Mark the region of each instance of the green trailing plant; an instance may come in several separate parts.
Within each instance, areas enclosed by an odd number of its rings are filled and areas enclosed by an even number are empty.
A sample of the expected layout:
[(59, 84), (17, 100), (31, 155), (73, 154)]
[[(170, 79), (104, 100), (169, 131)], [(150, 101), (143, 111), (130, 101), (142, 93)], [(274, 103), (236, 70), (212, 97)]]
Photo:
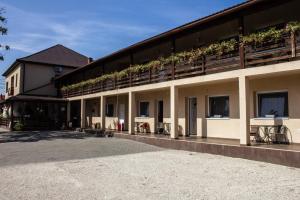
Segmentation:
[[(190, 51), (186, 51), (173, 54), (171, 56), (164, 58), (162, 57), (156, 60), (149, 62), (145, 64), (134, 65), (119, 72), (115, 72), (110, 74), (105, 74), (99, 77), (74, 84), (62, 87), (61, 90), (65, 92), (71, 89), (76, 89), (95, 84), (111, 79), (118, 79), (118, 80), (129, 77), (130, 74), (136, 74), (145, 72), (151, 69), (160, 69), (171, 64), (190, 63), (194, 63), (198, 60), (203, 58), (203, 56), (209, 56), (213, 55), (222, 56), (222, 55), (234, 52), (238, 48), (239, 44), (237, 40), (231, 38), (231, 40), (210, 44), (209, 46), (200, 48), (194, 49)], [(271, 28), (267, 30), (245, 36), (242, 37), (241, 44), (246, 45), (260, 45), (268, 41), (276, 41), (280, 40), (285, 33), (297, 32), (300, 31), (300, 22), (291, 22), (287, 24), (285, 29), (281, 29)]]
[(197, 49), (189, 52), (186, 51), (174, 54), (166, 58), (160, 58), (157, 60), (152, 61), (145, 64), (137, 65), (132, 66), (119, 72), (117, 72), (110, 74), (105, 74), (101, 76), (94, 79), (90, 79), (82, 82), (62, 87), (61, 91), (65, 92), (72, 89), (80, 88), (88, 86), (94, 84), (99, 83), (108, 79), (116, 78), (119, 80), (128, 77), (130, 73), (142, 73), (147, 71), (151, 69), (156, 69), (160, 68), (161, 69), (165, 66), (175, 63), (175, 64), (187, 62), (191, 63), (195, 61), (204, 55), (207, 55), (216, 53), (219, 55), (230, 52), (234, 50), (237, 44), (237, 40), (231, 39), (233, 40), (213, 44), (206, 48)]
[(127, 68), (123, 70), (118, 73), (117, 74), (117, 79), (119, 80), (123, 78), (129, 77), (129, 76), (131, 69), (129, 68)]
[(22, 131), (24, 128), (24, 124), (21, 122), (17, 122), (14, 126), (14, 130), (17, 131)]
[(181, 52), (175, 54), (170, 57), (170, 58), (172, 62), (173, 63), (175, 64), (184, 63), (188, 62), (190, 57), (192, 56), (192, 52), (190, 51), (191, 52), (185, 51)]
[(251, 34), (247, 36), (243, 36), (242, 39), (243, 44), (246, 45), (258, 45), (262, 44), (267, 41), (277, 41), (282, 38), (282, 37), (286, 30), (282, 29), (271, 28), (265, 31), (260, 32)]
[(188, 63), (192, 64), (193, 63), (194, 63), (198, 60), (204, 56), (204, 54), (203, 49), (199, 48), (194, 50), (193, 51), (192, 49), (191, 54), (188, 60)]
[(238, 44), (237, 40), (233, 39), (232, 39), (228, 41), (224, 41), (220, 43), (215, 43), (210, 45), (206, 48), (204, 48), (202, 49), (203, 55), (218, 55), (220, 56), (224, 54), (232, 52), (237, 49)]
[(289, 32), (294, 33), (299, 31), (300, 29), (300, 22), (296, 21), (292, 21), (294, 22), (289, 22), (286, 27), (286, 31)]

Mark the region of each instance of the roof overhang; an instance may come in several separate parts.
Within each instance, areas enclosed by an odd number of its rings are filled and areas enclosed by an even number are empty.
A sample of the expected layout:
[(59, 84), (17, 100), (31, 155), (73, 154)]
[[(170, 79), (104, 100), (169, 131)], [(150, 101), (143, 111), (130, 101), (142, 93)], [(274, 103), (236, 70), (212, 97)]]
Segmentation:
[(68, 100), (63, 98), (51, 97), (38, 96), (28, 95), (16, 95), (18, 96), (13, 96), (9, 98), (2, 102), (0, 103), (2, 104), (14, 102), (63, 102), (61, 103), (69, 101)]
[(11, 73), (20, 63), (17, 59), (16, 61), (1, 75), (5, 77)]

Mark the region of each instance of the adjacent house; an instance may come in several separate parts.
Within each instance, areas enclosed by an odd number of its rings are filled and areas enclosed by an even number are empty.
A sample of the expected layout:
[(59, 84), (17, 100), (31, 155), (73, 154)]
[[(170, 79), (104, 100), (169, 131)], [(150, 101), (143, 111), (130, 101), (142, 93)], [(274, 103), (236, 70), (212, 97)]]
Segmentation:
[[(249, 145), (251, 141), (251, 136), (256, 137), (252, 129), (259, 128), (264, 132), (260, 139), (272, 141), (300, 143), (300, 110), (299, 106), (300, 98), (300, 38), (299, 34), (300, 4), (299, 0), (251, 0), (195, 21), (191, 22), (135, 44), (97, 60), (83, 67), (84, 61), (74, 70), (56, 78), (60, 94), (68, 102), (67, 119), (73, 127), (92, 128), (96, 127), (115, 130), (123, 130), (130, 134), (142, 133), (163, 134), (169, 134), (169, 138), (175, 138), (194, 135), (199, 137), (233, 139), (239, 140), (241, 145)], [(3, 74), (8, 77), (7, 82), (8, 86), (7, 95), (21, 91), (43, 91), (37, 87), (25, 86), (10, 83), (23, 76), (12, 78), (7, 74), (21, 73), (22, 67), (16, 67)], [(282, 138), (270, 138), (269, 131), (281, 133)], [(30, 80), (35, 82), (35, 76)], [(53, 73), (57, 69), (52, 67)]]
[(16, 60), (3, 74), (5, 78), (6, 91), (5, 92), (5, 101), (1, 103), (5, 107), (1, 124), (14, 128), (16, 124), (24, 129), (48, 129), (53, 128), (58, 129), (66, 125), (66, 106), (67, 100), (58, 97), (58, 91), (55, 85), (55, 78), (69, 72), (86, 65), (90, 62), (89, 58), (61, 45), (56, 45), (31, 55)]

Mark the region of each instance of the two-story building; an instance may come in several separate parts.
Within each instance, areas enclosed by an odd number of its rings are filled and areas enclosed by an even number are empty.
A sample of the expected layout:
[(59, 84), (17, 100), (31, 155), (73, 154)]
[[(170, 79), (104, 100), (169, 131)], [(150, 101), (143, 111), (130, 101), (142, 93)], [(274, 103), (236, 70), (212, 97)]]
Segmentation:
[[(99, 127), (115, 130), (126, 130), (130, 135), (141, 132), (170, 134), (170, 138), (193, 135), (206, 138), (238, 139), (242, 145), (250, 145), (252, 135), (257, 140), (300, 143), (300, 109), (298, 105), (300, 101), (300, 39), (299, 35), (300, 23), (300, 2), (296, 0), (251, 0), (203, 18), (178, 27), (113, 53), (85, 66), (57, 78), (62, 97), (68, 99), (68, 121), (72, 121), (73, 126), (90, 127)], [(279, 133), (274, 139), (270, 132)]]
[(5, 92), (5, 101), (1, 103), (5, 107), (3, 115), (4, 120), (9, 127), (13, 129), (18, 122), (24, 129), (45, 129), (54, 128), (58, 129), (66, 125), (66, 100), (58, 97), (58, 91), (55, 85), (55, 78), (69, 72), (86, 65), (90, 62), (89, 58), (61, 45), (56, 45), (31, 55), (18, 59), (2, 74), (5, 78), (6, 91)]

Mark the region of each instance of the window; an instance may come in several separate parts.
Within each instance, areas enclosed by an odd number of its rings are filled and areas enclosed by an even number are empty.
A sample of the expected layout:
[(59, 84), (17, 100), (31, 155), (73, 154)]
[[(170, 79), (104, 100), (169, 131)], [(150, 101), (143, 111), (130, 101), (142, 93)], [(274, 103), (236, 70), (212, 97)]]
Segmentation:
[(106, 111), (106, 116), (109, 117), (113, 117), (114, 115), (114, 105), (112, 104), (107, 104)]
[(16, 80), (15, 85), (17, 88), (18, 84), (18, 74), (16, 74)]
[(217, 97), (209, 97), (209, 117), (221, 118), (224, 117), (229, 117), (229, 96), (219, 96)]
[(139, 108), (140, 113), (140, 117), (149, 117), (149, 102), (140, 102), (140, 110)]
[(10, 84), (12, 89), (14, 86), (14, 82), (15, 84), (14, 79), (15, 81), (14, 76), (12, 76), (11, 79), (11, 83)]
[(8, 84), (10, 83), (6, 82), (6, 92), (7, 94), (9, 89), (8, 88)]
[(63, 70), (63, 68), (59, 66), (55, 66), (57, 67), (54, 67), (55, 76), (58, 76), (62, 74)]
[(258, 117), (288, 117), (288, 92), (274, 92), (272, 93), (262, 93), (257, 95), (258, 105)]

